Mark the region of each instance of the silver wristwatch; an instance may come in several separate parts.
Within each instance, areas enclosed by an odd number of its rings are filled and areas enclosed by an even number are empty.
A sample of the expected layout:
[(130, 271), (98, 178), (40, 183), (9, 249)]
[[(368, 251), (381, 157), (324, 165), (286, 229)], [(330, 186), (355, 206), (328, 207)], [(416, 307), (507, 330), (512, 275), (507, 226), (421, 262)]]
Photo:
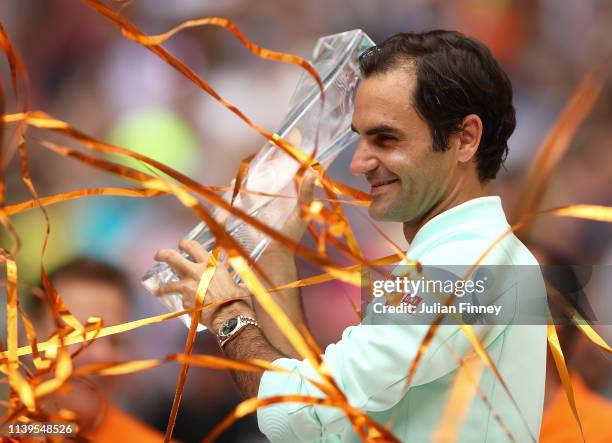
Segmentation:
[(227, 319), (221, 326), (217, 334), (217, 339), (220, 347), (223, 349), (224, 345), (241, 332), (246, 326), (251, 325), (255, 326), (259, 328), (260, 327), (258, 323), (254, 318), (243, 315), (238, 315), (238, 316)]

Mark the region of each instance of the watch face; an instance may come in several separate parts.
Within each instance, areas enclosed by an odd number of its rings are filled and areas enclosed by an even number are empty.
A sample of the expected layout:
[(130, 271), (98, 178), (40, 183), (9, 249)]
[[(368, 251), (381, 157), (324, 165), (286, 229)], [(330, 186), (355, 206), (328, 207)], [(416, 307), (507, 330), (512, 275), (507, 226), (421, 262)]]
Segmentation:
[(226, 336), (230, 334), (236, 327), (238, 323), (238, 319), (236, 318), (231, 318), (226, 321), (219, 332), (219, 335), (224, 336)]

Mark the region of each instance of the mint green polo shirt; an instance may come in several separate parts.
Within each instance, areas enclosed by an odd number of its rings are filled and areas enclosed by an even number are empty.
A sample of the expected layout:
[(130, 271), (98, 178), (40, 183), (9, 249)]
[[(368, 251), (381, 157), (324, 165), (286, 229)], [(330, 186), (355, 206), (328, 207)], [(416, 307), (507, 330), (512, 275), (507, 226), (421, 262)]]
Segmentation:
[[(382, 425), (393, 419), (391, 432), (402, 441), (417, 442), (439, 441), (435, 433), (443, 416), (459, 366), (457, 359), (448, 349), (449, 345), (460, 357), (474, 351), (464, 333), (455, 325), (442, 325), (424, 355), (409, 389), (405, 390), (405, 381), (408, 370), (428, 329), (429, 325), (368, 325), (363, 323), (344, 330), (341, 340), (327, 347), (322, 357), (331, 369), (335, 380), (353, 406), (362, 410)], [(517, 442), (527, 442), (538, 438), (543, 408), (546, 356), (546, 325), (474, 325), (473, 327), (517, 402), (519, 412), (492, 372), (485, 367), (480, 378), (479, 386)], [(498, 196), (473, 199), (435, 216), (419, 230), (407, 251), (407, 256), (426, 265), (470, 265), (509, 227)], [(283, 403), (258, 409), (257, 417), (260, 430), (271, 442), (360, 441), (340, 408), (290, 403)], [(322, 393), (299, 375), (319, 379), (309, 362), (281, 357), (272, 363), (292, 371), (293, 376), (265, 370), (261, 379), (258, 397), (263, 398), (276, 395), (300, 394), (323, 397)], [(462, 412), (461, 422), (455, 442), (504, 442), (510, 440), (490, 409), (477, 394)], [(530, 265), (536, 267), (538, 263), (526, 247), (513, 235), (508, 235), (484, 261), (484, 265)], [(518, 295), (540, 291), (539, 295), (545, 297), (545, 286), (538, 267), (536, 275), (528, 281), (517, 277), (510, 287)]]

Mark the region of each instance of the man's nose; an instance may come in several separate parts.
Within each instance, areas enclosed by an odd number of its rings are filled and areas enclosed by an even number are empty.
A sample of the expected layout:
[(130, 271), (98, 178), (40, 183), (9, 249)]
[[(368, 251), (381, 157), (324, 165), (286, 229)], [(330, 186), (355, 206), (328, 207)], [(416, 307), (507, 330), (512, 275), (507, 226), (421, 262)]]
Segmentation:
[(94, 343), (84, 352), (79, 360), (81, 364), (98, 363), (108, 361), (114, 361), (121, 357), (119, 349), (117, 345), (113, 344), (112, 340), (108, 340), (107, 336), (107, 340), (101, 339), (95, 343)]
[(377, 168), (378, 164), (378, 160), (373, 154), (365, 142), (360, 140), (356, 148), (352, 159), (349, 168), (351, 173), (355, 175), (365, 174)]

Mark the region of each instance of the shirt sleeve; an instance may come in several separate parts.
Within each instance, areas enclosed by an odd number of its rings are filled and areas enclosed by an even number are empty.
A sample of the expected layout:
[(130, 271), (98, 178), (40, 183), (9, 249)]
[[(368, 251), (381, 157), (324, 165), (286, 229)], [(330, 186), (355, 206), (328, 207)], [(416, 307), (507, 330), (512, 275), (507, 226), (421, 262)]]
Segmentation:
[[(430, 325), (371, 325), (361, 324), (346, 329), (340, 341), (327, 347), (322, 357), (331, 370), (337, 384), (344, 393), (352, 406), (370, 412), (388, 410), (400, 401), (406, 393), (406, 377), (411, 364)], [(273, 442), (311, 442), (342, 432), (348, 421), (340, 408), (294, 403), (281, 403), (258, 409), (257, 417), (260, 430)], [(444, 376), (458, 367), (457, 359), (445, 348), (447, 344), (460, 356), (466, 355), (473, 345), (457, 325), (442, 325), (428, 347), (411, 383), (412, 387), (425, 384)], [(322, 393), (303, 377), (321, 380), (309, 362), (283, 358), (275, 361), (275, 365), (288, 369), (293, 374), (265, 371), (261, 379), (258, 397), (263, 398), (271, 396), (296, 394), (323, 397)], [(472, 328), (486, 348), (506, 329), (504, 325), (480, 325)]]

